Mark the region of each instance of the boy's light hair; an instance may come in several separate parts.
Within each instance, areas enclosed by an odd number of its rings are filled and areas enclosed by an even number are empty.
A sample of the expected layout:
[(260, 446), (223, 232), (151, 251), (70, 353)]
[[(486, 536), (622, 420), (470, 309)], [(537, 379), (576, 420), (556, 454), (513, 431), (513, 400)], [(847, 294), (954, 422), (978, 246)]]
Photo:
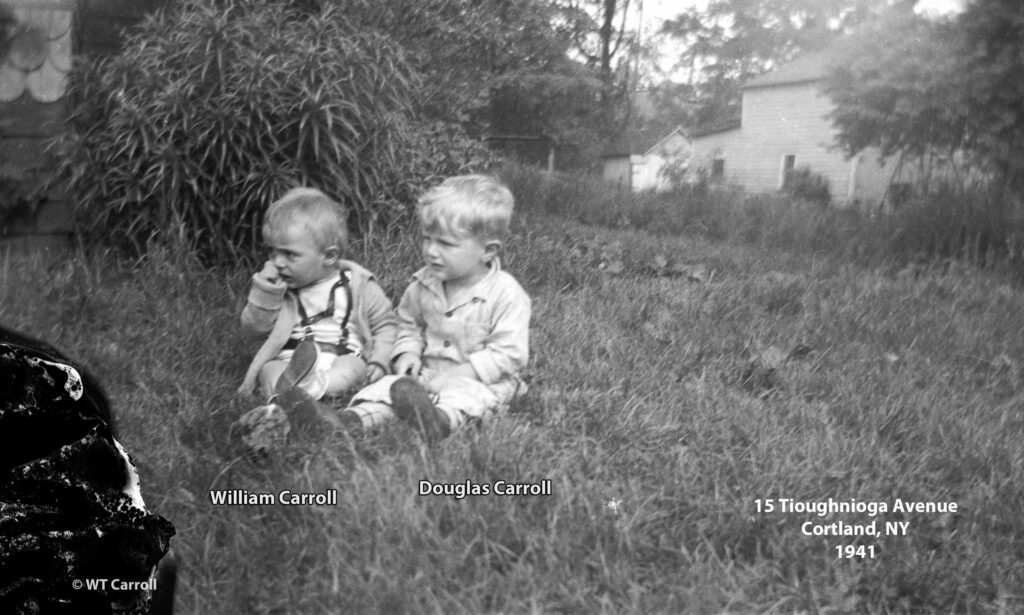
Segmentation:
[(343, 251), (348, 247), (348, 234), (346, 222), (347, 213), (343, 206), (315, 188), (292, 188), (279, 199), (270, 205), (265, 215), (262, 230), (265, 243), (271, 243), (292, 225), (300, 225), (311, 238), (315, 246), (322, 251), (334, 246)]
[(465, 175), (448, 178), (440, 184), (426, 191), (419, 200), (418, 212), (422, 228), (427, 231), (447, 230), (458, 233), (465, 233), (482, 240), (502, 240), (507, 235), (514, 206), (514, 199), (509, 189), (497, 179), (484, 175)]

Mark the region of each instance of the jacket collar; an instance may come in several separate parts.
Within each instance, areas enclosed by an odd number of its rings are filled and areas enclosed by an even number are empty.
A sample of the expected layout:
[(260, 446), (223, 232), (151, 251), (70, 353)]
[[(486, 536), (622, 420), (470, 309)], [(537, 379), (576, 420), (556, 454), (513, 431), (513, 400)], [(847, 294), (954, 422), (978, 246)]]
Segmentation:
[[(412, 275), (415, 280), (432, 292), (443, 298), (446, 297), (442, 281), (437, 278), (428, 267), (423, 267)], [(483, 279), (472, 287), (472, 293), (469, 297), (470, 299), (487, 300), (485, 288), (489, 287), (490, 283), (501, 269), (500, 261), (497, 256), (491, 260), (489, 271)]]
[(339, 270), (343, 272), (346, 271), (351, 272), (353, 280), (358, 277), (362, 281), (375, 278), (374, 274), (364, 267), (356, 262), (344, 259), (339, 259), (337, 266)]

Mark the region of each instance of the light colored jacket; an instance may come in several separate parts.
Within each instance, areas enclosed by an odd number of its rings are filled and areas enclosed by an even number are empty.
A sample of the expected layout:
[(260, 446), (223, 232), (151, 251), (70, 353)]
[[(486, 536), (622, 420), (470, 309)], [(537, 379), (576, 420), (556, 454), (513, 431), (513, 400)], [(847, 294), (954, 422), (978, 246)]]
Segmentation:
[(422, 357), (424, 367), (440, 372), (449, 367), (467, 363), (471, 364), (480, 380), (502, 398), (507, 400), (520, 386), (519, 373), (527, 364), (529, 353), (529, 324), (531, 313), (531, 299), (513, 276), (501, 270), (496, 258), (489, 274), (472, 288), (473, 293), (455, 304), (448, 304), (442, 283), (426, 267), (415, 273), (398, 306), (400, 329), (391, 355), (395, 358), (408, 351)]
[[(283, 349), (300, 317), (295, 293), (287, 293), (287, 286), (282, 282), (270, 284), (254, 274), (246, 305), (241, 314), (242, 324), (249, 329), (261, 333), (269, 333), (267, 339), (257, 352), (246, 372), (245, 378), (238, 390), (242, 394), (253, 392), (260, 369)], [(396, 317), (391, 302), (374, 278), (373, 274), (359, 264), (346, 260), (338, 260), (339, 271), (350, 273), (353, 304), (350, 319), (350, 326), (364, 343), (364, 356), (369, 364), (376, 364), (386, 373), (390, 372), (392, 351), (398, 329)]]

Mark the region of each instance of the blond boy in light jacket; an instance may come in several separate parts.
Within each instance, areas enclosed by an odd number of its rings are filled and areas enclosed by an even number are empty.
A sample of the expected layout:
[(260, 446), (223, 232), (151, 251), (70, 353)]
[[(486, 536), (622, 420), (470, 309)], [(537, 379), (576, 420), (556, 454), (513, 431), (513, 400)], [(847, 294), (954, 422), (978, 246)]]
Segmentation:
[(421, 225), (425, 266), (415, 273), (398, 306), (399, 331), (390, 357), (396, 376), (387, 376), (357, 393), (341, 420), (352, 429), (367, 429), (397, 417), (410, 422), (430, 440), (442, 438), (469, 421), (483, 418), (506, 407), (524, 388), (520, 375), (529, 357), (530, 298), (513, 276), (501, 269), (498, 255), (508, 231), (514, 203), (510, 190), (494, 178), (480, 174), (450, 178), (424, 194), (417, 209)]

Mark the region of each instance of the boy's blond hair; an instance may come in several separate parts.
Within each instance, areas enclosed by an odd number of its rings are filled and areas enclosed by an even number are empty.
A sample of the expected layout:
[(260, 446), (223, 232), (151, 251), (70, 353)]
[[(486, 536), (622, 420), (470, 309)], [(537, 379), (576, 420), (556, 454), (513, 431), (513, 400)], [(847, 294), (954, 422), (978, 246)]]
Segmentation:
[(464, 175), (449, 178), (440, 184), (426, 191), (419, 200), (418, 213), (422, 227), (427, 231), (444, 230), (469, 234), (481, 240), (502, 240), (507, 235), (514, 206), (514, 199), (509, 189), (497, 179), (484, 175)]
[(265, 243), (270, 243), (292, 225), (301, 225), (320, 251), (335, 245), (340, 251), (348, 247), (347, 213), (344, 207), (316, 188), (292, 188), (279, 199), (270, 205), (265, 215), (262, 230)]

